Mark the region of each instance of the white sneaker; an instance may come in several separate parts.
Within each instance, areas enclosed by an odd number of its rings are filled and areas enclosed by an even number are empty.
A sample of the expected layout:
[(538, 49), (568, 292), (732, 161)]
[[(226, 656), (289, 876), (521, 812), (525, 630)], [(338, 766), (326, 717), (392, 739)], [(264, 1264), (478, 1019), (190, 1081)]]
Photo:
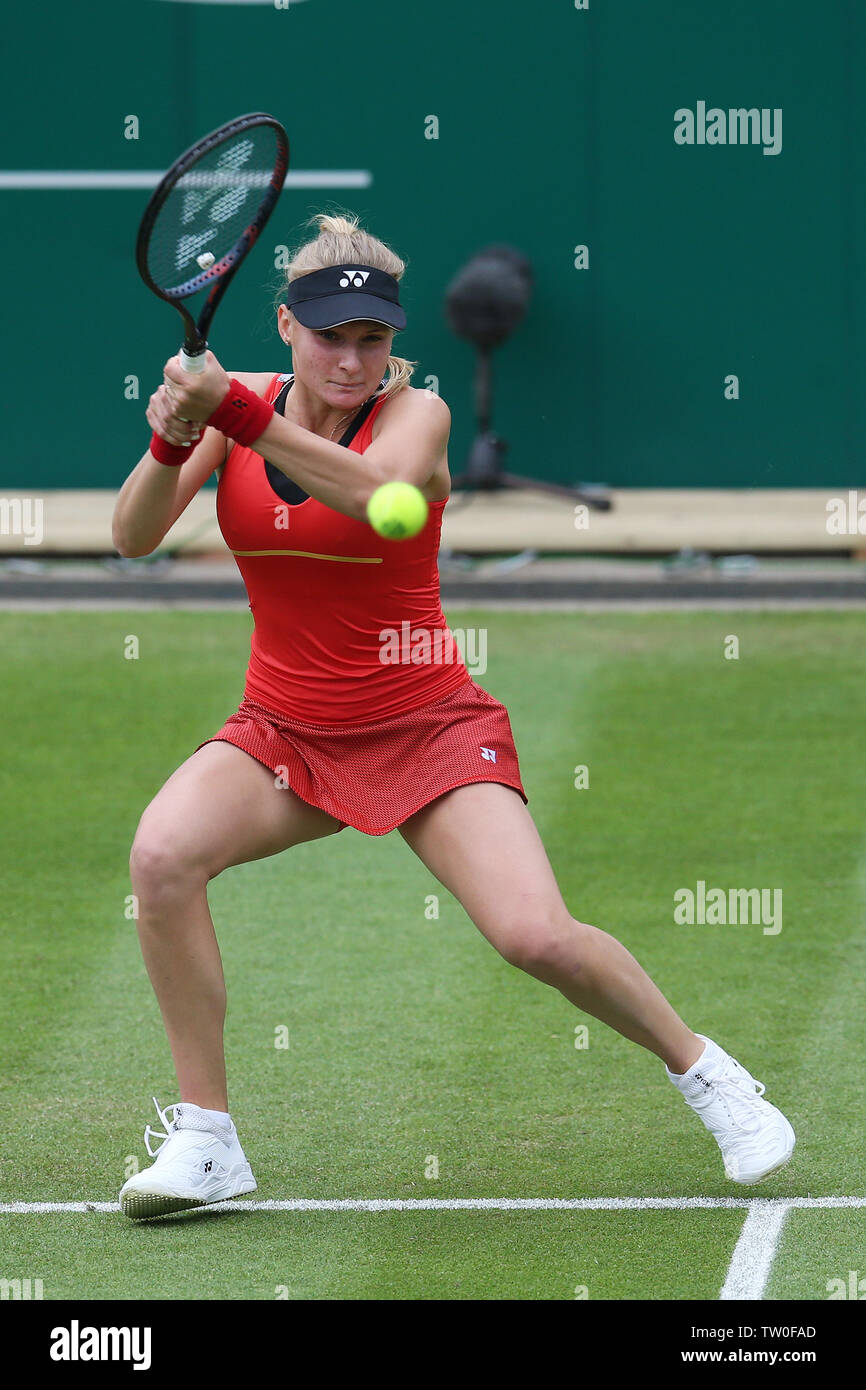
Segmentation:
[[(145, 1130), (145, 1146), (156, 1162), (127, 1180), (119, 1194), (121, 1209), (130, 1219), (143, 1219), (210, 1204), (255, 1191), (257, 1185), (242, 1149), (233, 1122), (224, 1127), (196, 1105), (184, 1102), (169, 1106), (163, 1112), (154, 1096), (153, 1101), (166, 1132), (155, 1130), (148, 1124)], [(151, 1137), (164, 1140), (155, 1155), (150, 1143)], [(170, 1110), (173, 1114), (170, 1123), (167, 1117)]]
[(747, 1186), (760, 1182), (783, 1167), (791, 1158), (795, 1144), (795, 1134), (787, 1118), (773, 1105), (762, 1099), (765, 1087), (734, 1059), (710, 1039), (698, 1034), (707, 1045), (699, 1060), (681, 1077), (677, 1077), (666, 1067), (667, 1074), (718, 1142), (724, 1162), (726, 1177)]

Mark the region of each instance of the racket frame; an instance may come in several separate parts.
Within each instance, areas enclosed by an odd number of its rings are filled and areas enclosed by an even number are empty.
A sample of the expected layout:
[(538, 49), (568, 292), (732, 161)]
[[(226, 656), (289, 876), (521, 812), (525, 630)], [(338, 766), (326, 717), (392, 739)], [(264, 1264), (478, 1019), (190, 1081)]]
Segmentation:
[[(205, 370), (207, 335), (217, 307), (244, 258), (257, 240), (275, 207), (282, 189), (289, 163), (289, 144), (286, 131), (277, 119), (265, 112), (254, 112), (239, 117), (210, 132), (183, 153), (169, 168), (155, 189), (142, 215), (136, 243), (136, 264), (144, 283), (160, 298), (174, 305), (182, 316), (185, 329), (185, 338), (179, 354), (183, 369), (197, 374)], [(277, 159), (271, 179), (255, 215), (227, 253), (200, 273), (177, 286), (166, 289), (155, 282), (149, 271), (147, 257), (151, 234), (161, 210), (180, 179), (196, 165), (200, 159), (237, 135), (262, 126), (269, 126), (275, 131), (277, 143)], [(196, 322), (183, 301), (211, 285), (210, 290)]]

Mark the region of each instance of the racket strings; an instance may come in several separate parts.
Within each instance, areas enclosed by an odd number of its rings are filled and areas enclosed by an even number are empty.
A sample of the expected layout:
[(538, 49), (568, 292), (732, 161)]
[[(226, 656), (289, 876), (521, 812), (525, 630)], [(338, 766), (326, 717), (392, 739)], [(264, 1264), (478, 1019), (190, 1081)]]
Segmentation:
[(278, 146), (273, 128), (262, 126), (242, 133), (208, 151), (175, 182), (161, 206), (152, 227), (147, 250), (148, 270), (153, 280), (165, 292), (179, 290), (229, 254), (249, 225), (254, 222), (273, 178)]

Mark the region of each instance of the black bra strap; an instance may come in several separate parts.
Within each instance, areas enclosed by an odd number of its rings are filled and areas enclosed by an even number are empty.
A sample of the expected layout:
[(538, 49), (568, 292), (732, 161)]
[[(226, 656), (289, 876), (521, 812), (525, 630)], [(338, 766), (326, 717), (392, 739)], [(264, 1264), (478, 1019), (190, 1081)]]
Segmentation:
[[(297, 505), (307, 500), (310, 495), (272, 464), (265, 460), (265, 469), (268, 482), (275, 493), (284, 501), (292, 505)], [(348, 446), (368, 417), (374, 407), (381, 398), (375, 394), (366, 401), (339, 441), (340, 446)], [(294, 382), (293, 373), (283, 386), (274, 402), (274, 411), (284, 416), (287, 396)], [(384, 384), (384, 378), (380, 385)]]

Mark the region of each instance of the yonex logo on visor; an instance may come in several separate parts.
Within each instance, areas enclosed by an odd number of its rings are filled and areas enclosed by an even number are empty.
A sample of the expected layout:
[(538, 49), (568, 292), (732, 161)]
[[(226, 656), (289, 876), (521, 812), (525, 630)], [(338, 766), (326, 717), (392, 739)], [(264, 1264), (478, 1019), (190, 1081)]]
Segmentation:
[(361, 264), (325, 267), (296, 277), (287, 285), (285, 302), (300, 323), (309, 328), (320, 329), (344, 323), (367, 319), (380, 322), (397, 330), (405, 329), (406, 315), (399, 301), (399, 286), (396, 277), (377, 268)]

